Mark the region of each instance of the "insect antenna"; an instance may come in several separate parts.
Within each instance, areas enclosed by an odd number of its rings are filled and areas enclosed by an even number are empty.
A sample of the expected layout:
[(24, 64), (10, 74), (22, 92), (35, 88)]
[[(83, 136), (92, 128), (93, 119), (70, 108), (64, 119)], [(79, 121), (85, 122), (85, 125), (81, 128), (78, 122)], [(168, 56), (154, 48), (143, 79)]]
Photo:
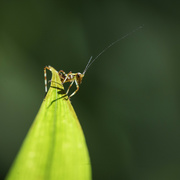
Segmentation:
[(106, 47), (92, 60), (92, 55), (90, 58), (84, 70), (83, 74), (87, 73), (86, 72), (93, 63), (94, 61), (98, 59), (101, 55), (111, 47), (117, 43), (118, 42), (124, 39), (138, 30), (142, 28), (143, 28), (144, 25), (143, 25), (141, 26), (140, 26), (132, 31), (123, 36), (110, 44)]
[(92, 59), (92, 56), (91, 56), (83, 72), (84, 75), (87, 70), (88, 68), (88, 66), (90, 63)]

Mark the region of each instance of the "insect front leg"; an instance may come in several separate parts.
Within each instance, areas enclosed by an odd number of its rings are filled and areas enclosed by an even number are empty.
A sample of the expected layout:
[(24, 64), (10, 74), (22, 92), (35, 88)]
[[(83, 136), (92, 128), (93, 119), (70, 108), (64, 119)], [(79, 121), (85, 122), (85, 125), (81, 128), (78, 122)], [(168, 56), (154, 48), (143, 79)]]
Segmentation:
[(74, 80), (73, 80), (67, 90), (66, 94), (68, 94), (68, 93), (74, 82)]
[[(69, 100), (73, 95), (75, 95), (79, 89), (79, 86), (75, 78), (74, 82), (75, 81), (77, 89), (69, 96)], [(71, 82), (71, 84), (72, 84), (72, 83)]]

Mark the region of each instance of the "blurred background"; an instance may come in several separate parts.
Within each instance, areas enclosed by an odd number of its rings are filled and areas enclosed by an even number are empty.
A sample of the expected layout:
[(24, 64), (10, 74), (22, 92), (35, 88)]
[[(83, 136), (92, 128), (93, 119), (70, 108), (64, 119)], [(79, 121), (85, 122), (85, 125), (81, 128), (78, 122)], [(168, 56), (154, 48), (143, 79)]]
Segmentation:
[[(2, 1), (0, 3), (0, 179), (4, 179), (39, 109), (44, 97), (44, 86), (43, 67), (51, 64), (57, 71), (62, 69), (66, 72), (82, 72), (91, 56), (97, 56), (107, 45), (144, 24), (143, 28), (124, 39), (112, 47), (101, 56), (94, 63), (87, 72), (79, 91), (72, 99), (72, 103), (84, 131), (91, 159), (94, 180), (114, 180), (118, 179), (127, 180), (180, 180), (180, 106), (179, 96), (180, 86), (179, 82), (180, 52), (179, 48), (180, 36), (180, 19), (179, 1), (153, 1), (127, 0), (83, 1), (79, 0), (75, 1), (69, 0), (65, 1), (35, 0), (28, 1), (18, 0)], [(52, 73), (48, 73), (49, 80)]]

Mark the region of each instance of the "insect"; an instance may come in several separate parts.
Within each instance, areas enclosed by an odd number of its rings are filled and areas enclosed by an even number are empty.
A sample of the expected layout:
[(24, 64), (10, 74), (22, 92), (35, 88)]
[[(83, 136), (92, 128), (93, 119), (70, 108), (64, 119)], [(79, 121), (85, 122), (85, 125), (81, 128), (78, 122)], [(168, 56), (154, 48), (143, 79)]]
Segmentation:
[[(58, 73), (62, 83), (63, 84), (67, 82), (71, 82), (71, 83), (67, 90), (66, 94), (68, 94), (68, 93), (74, 82), (75, 82), (77, 89), (69, 96), (69, 100), (79, 89), (79, 86), (82, 82), (82, 80), (87, 70), (91, 64), (95, 60), (91, 61), (92, 59), (92, 55), (91, 58), (89, 60), (87, 65), (86, 66), (85, 71), (84, 69), (83, 73), (77, 72), (79, 73), (72, 73), (71, 71), (67, 74), (62, 70), (61, 69)], [(45, 86), (45, 93), (47, 93), (47, 78), (46, 69), (50, 69), (49, 68), (47, 65), (44, 69)]]
[[(70, 89), (74, 83), (75, 81), (76, 87), (77, 89), (69, 96), (69, 100), (73, 95), (75, 95), (79, 89), (79, 86), (82, 82), (83, 77), (84, 77), (86, 72), (95, 60), (100, 56), (108, 49), (115, 44), (121, 40), (125, 38), (133, 33), (143, 27), (144, 26), (139, 26), (139, 27), (135, 29), (129, 33), (120, 38), (113, 42), (99, 53), (94, 59), (92, 59), (92, 55), (90, 58), (83, 72), (84, 73), (77, 72), (79, 73), (72, 73), (70, 70), (70, 72), (66, 74), (63, 70), (60, 70), (58, 73), (62, 83), (63, 84), (67, 82), (70, 82), (70, 84), (66, 92), (66, 94), (68, 94)], [(47, 93), (47, 78), (46, 69), (50, 69), (49, 68), (47, 65), (44, 69), (45, 86), (45, 93)]]

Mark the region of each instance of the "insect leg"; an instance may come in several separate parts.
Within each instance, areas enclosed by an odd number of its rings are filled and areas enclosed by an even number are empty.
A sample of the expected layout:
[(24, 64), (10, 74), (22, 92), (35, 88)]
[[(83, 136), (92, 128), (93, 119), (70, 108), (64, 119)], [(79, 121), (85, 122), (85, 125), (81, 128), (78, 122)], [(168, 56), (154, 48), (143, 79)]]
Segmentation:
[(69, 96), (69, 100), (74, 94), (75, 96), (75, 93), (79, 90), (79, 86), (75, 78), (74, 82), (75, 81), (77, 89)]
[(67, 90), (66, 94), (68, 94), (68, 93), (74, 82), (74, 80), (73, 80)]
[(62, 83), (63, 85), (67, 80), (68, 79), (73, 77), (70, 76), (68, 76), (72, 74), (71, 70), (67, 75), (63, 70), (61, 70), (58, 72)]
[(62, 70), (61, 70), (57, 73), (61, 73), (65, 74), (66, 73)]
[(68, 77), (68, 74), (64, 75), (66, 76), (62, 83), (63, 85), (65, 83)]
[[(64, 75), (66, 76), (62, 83), (64, 84), (66, 82), (67, 78), (72, 78), (72, 72), (71, 71), (67, 74)], [(70, 77), (68, 76), (71, 75)]]
[(47, 93), (47, 76), (46, 69), (50, 70), (51, 69), (47, 66), (45, 66), (44, 69), (44, 78), (45, 82), (44, 80), (45, 84), (45, 93)]

